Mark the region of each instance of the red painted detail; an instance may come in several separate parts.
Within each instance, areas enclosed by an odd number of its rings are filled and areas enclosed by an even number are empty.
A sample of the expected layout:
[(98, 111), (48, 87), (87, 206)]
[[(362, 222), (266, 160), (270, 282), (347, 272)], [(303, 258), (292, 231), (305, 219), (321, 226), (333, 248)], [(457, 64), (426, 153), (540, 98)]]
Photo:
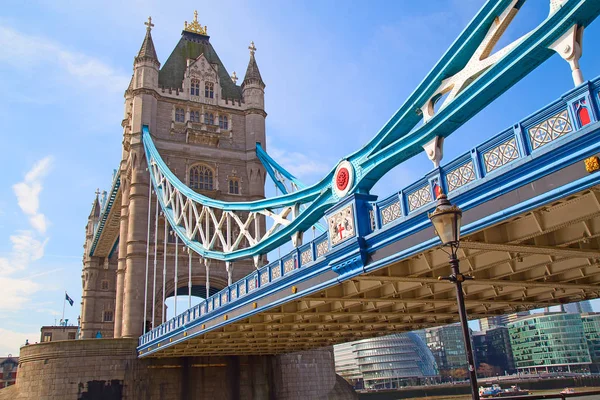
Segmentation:
[(442, 193), (443, 194), (442, 188), (436, 183), (435, 182), (433, 187), (436, 201)]
[(584, 126), (590, 123), (591, 121), (589, 114), (589, 113), (586, 107), (581, 107), (578, 112), (579, 119), (582, 126)]
[(348, 185), (350, 177), (350, 176), (349, 172), (347, 168), (343, 167), (344, 168), (340, 168), (337, 174), (336, 179), (336, 185), (338, 190), (342, 191), (346, 189)]
[(340, 235), (340, 239), (343, 239), (343, 232), (345, 229), (343, 225), (341, 224), (339, 224), (338, 227), (338, 231)]

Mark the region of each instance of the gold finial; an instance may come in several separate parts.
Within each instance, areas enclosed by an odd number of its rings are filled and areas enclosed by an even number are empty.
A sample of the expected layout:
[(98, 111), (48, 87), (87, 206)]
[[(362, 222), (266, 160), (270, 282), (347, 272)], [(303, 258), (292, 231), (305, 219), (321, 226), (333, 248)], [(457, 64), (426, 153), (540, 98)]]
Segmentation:
[(207, 26), (202, 26), (198, 21), (198, 13), (196, 9), (194, 12), (194, 20), (189, 25), (187, 21), (184, 22), (184, 31), (186, 31), (203, 35), (207, 35)]
[(255, 46), (253, 41), (251, 41), (250, 46), (248, 48), (250, 51), (251, 56), (252, 54), (253, 56), (257, 49)]
[(148, 18), (148, 21), (144, 23), (147, 27), (147, 31), (151, 31), (152, 27), (154, 27), (154, 24), (152, 23), (152, 19), (150, 15)]
[(231, 76), (231, 78), (234, 84), (236, 84), (238, 79), (237, 75), (235, 71), (234, 70)]

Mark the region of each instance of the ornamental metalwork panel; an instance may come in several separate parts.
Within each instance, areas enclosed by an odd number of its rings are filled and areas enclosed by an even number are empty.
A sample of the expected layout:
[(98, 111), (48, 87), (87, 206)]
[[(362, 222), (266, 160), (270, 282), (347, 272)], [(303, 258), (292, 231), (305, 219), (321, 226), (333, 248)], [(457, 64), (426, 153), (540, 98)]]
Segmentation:
[(211, 298), (208, 303), (208, 309), (207, 307), (208, 312), (212, 311), (213, 307), (212, 300)]
[(222, 293), (221, 296), (221, 305), (226, 304), (227, 302), (227, 293)]
[(290, 272), (294, 269), (294, 259), (289, 259), (284, 262), (284, 273), (286, 274)]
[(515, 138), (513, 137), (508, 140), (489, 150), (483, 154), (484, 163), (486, 170), (486, 172), (490, 172), (504, 165), (505, 165), (519, 157), (519, 152), (517, 147)]
[(328, 217), (329, 234), (332, 246), (334, 246), (350, 238), (355, 236), (353, 204), (352, 203)]
[(237, 297), (237, 292), (234, 287), (231, 291), (230, 296), (230, 297), (232, 301), (236, 299)]
[(261, 285), (263, 285), (269, 282), (269, 276), (268, 271), (265, 271), (265, 272), (261, 274), (261, 278), (260, 279)]
[(254, 291), (252, 290), (256, 289), (256, 279), (252, 279), (248, 281), (248, 291)]
[(316, 249), (317, 254), (317, 258), (322, 256), (328, 252), (329, 248), (328, 241), (326, 240), (323, 241), (317, 244)]
[(272, 280), (279, 279), (277, 278), (281, 277), (281, 269), (279, 264), (277, 264), (277, 265), (271, 268), (271, 274)]
[(449, 193), (450, 192), (463, 186), (470, 182), (475, 181), (476, 176), (473, 163), (474, 162), (470, 161), (465, 164), (451, 171), (446, 174), (446, 181)]
[(402, 216), (401, 209), (399, 201), (395, 202), (382, 208), (381, 209), (381, 222), (383, 226), (395, 220), (400, 218)]
[(246, 293), (246, 287), (244, 283), (243, 282), (240, 286), (239, 284), (239, 292), (240, 296), (244, 296)]
[(430, 189), (428, 184), (425, 185), (412, 193), (408, 195), (408, 201), (409, 211), (412, 211), (421, 207), (429, 203), (433, 200)]
[[(301, 254), (301, 261), (302, 265), (305, 265), (313, 261), (312, 258), (312, 253), (311, 249), (305, 249)], [(326, 242), (327, 241), (323, 242), (326, 243)]]
[(564, 110), (529, 129), (529, 135), (533, 150), (543, 146), (551, 142), (564, 135), (573, 131), (571, 121), (567, 110)]

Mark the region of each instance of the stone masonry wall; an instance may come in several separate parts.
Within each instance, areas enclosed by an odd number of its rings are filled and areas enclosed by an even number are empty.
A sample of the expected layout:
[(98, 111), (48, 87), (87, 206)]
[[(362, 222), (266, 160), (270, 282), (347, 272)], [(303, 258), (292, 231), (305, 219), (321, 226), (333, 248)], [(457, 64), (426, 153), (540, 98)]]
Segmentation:
[(0, 400), (186, 400), (190, 399), (231, 400), (336, 400), (357, 399), (356, 395), (345, 381), (335, 378), (332, 349), (328, 348), (277, 356), (245, 356), (163, 358), (140, 359), (136, 357), (137, 339), (90, 339), (51, 342), (21, 347), (16, 385), (0, 390)]

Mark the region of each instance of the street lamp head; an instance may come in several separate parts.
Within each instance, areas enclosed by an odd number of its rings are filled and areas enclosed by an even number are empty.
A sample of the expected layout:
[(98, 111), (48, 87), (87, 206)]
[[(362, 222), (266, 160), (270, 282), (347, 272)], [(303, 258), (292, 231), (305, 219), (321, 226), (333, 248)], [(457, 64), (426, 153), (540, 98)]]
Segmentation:
[(436, 208), (433, 213), (429, 213), (429, 217), (443, 245), (450, 245), (457, 248), (460, 238), (460, 230), (461, 226), (462, 210), (449, 202), (445, 194), (441, 194), (438, 198)]

